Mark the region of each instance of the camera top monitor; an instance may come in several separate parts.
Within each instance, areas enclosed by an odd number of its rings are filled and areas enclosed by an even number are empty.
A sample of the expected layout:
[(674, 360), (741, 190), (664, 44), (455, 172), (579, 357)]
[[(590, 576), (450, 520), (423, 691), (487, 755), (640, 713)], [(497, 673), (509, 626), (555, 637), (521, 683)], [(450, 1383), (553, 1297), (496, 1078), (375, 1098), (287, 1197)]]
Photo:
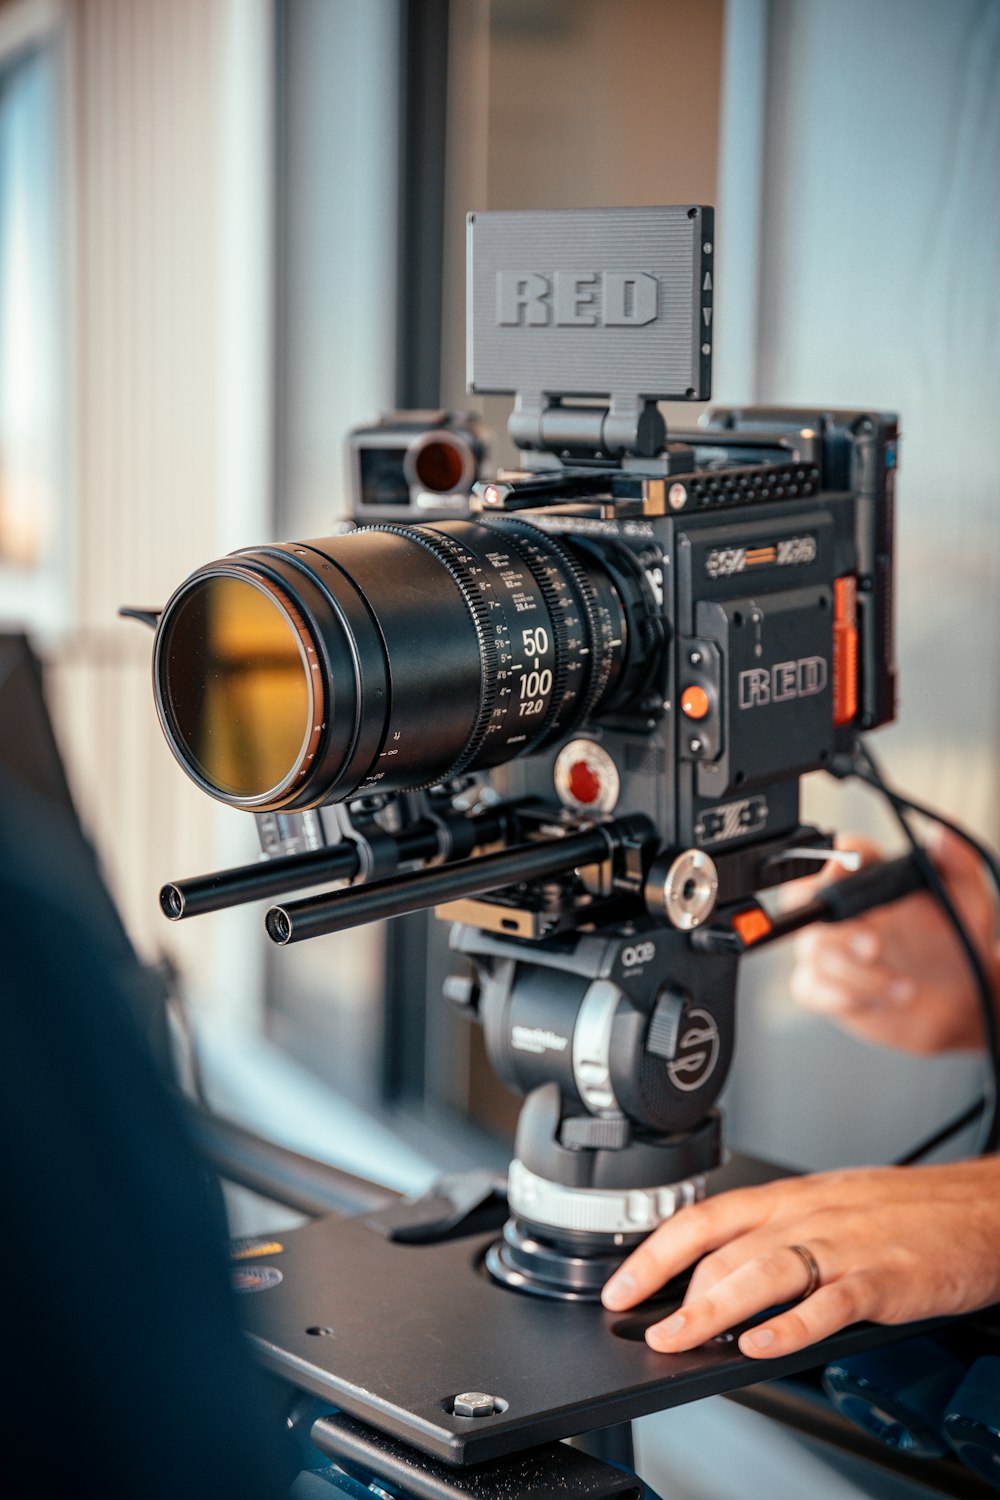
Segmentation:
[(710, 397), (713, 305), (713, 209), (705, 207), (658, 206), (602, 209), (470, 213), (468, 221), (468, 387), (480, 394), (517, 394), (523, 401), (543, 397), (611, 397), (612, 404), (672, 400), (706, 400)]

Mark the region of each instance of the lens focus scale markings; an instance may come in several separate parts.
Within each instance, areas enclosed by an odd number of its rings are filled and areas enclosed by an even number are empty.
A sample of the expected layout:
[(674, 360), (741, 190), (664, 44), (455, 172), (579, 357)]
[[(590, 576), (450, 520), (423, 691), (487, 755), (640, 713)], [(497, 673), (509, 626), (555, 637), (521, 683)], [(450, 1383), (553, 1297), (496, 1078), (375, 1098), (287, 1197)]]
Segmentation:
[(389, 525), (361, 528), (361, 532), (392, 532), (422, 545), (446, 567), (469, 610), (481, 652), (481, 702), (476, 724), (460, 757), (434, 779), (447, 780), (474, 766), (492, 765), (535, 748), (554, 723), (559, 663), (565, 660), (546, 593), (537, 568), (525, 556), (519, 539), (505, 534), (497, 527), (466, 523), (463, 529), (474, 545), (467, 544), (460, 533), (440, 527), (394, 527)]
[[(557, 734), (581, 694), (580, 674), (583, 663), (575, 651), (574, 642), (579, 639), (582, 623), (578, 606), (572, 598), (565, 576), (553, 563), (551, 551), (546, 551), (544, 534), (523, 521), (512, 519), (497, 523), (487, 523), (489, 529), (515, 537), (518, 549), (536, 582), (547, 609), (553, 632), (552, 683), (544, 716), (527, 750), (533, 751)], [(535, 671), (539, 670), (536, 659)]]

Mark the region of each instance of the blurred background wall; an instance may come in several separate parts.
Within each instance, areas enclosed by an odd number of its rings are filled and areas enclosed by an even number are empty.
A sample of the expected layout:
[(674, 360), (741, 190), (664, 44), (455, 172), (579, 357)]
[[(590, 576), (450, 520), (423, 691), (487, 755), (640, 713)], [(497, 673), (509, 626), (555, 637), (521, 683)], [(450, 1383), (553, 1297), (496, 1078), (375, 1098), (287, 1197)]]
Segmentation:
[[(756, 82), (762, 103), (757, 294), (748, 310), (757, 336), (749, 383), (732, 391), (744, 399), (871, 406), (899, 411), (902, 425), (897, 538), (899, 721), (874, 739), (894, 780), (982, 832), (995, 846), (1000, 834), (1000, 781), (996, 769), (1000, 722), (1000, 528), (997, 514), (1000, 462), (989, 439), (1000, 383), (1000, 307), (990, 285), (1000, 252), (1000, 200), (990, 186), (1000, 167), (1000, 7), (974, 1), (950, 5), (783, 0), (768, 7), (765, 74), (757, 84), (744, 57), (733, 57), (732, 98)], [(788, 955), (776, 952), (747, 964), (741, 1006), (743, 1042), (730, 1102), (741, 1137), (766, 1156), (785, 1154), (806, 1167), (892, 1159), (954, 1111), (978, 1086), (978, 1064), (962, 1056), (915, 1061), (855, 1042), (787, 1004)], [(807, 781), (805, 808), (817, 820), (868, 829), (892, 845), (898, 837), (873, 799), (815, 776)], [(741, 315), (727, 301), (719, 324)], [(725, 364), (716, 390), (727, 398)]]
[[(438, 997), (448, 962), (444, 935), (422, 919), (266, 954), (256, 908), (168, 927), (155, 904), (163, 880), (254, 857), (251, 820), (207, 801), (174, 766), (155, 724), (148, 684), (149, 633), (115, 617), (119, 604), (158, 605), (194, 566), (243, 543), (319, 532), (349, 509), (342, 440), (350, 427), (398, 405), (464, 406), (464, 216), (472, 208), (698, 201), (717, 204), (719, 263), (716, 399), (877, 405), (902, 412), (904, 437), (899, 520), (900, 723), (879, 738), (890, 770), (906, 786), (997, 839), (998, 619), (997, 314), (1000, 8), (979, 0), (452, 0), (6, 0), (0, 7), (0, 622), (28, 629), (46, 659), (52, 704), (73, 786), (137, 945), (148, 958), (166, 951), (180, 970), (222, 1103), (292, 1143), (415, 1179), (443, 1164), (506, 1159), (514, 1104), (493, 1086), (476, 1040)], [(910, 1063), (849, 1041), (787, 1002), (787, 958), (775, 953), (746, 964), (740, 1050), (728, 1098), (734, 1144), (805, 1166), (886, 1157), (931, 1126), (977, 1084), (971, 1059)], [(823, 820), (889, 832), (869, 801), (818, 781), (807, 788), (808, 810)], [(499, 456), (507, 455), (505, 403), (485, 403)]]
[[(204, 1007), (248, 1006), (250, 1016), (261, 993), (256, 966), (243, 962), (243, 913), (209, 930), (164, 933), (155, 898), (163, 871), (250, 856), (256, 843), (247, 822), (206, 804), (172, 769), (150, 708), (148, 631), (115, 618), (120, 604), (158, 605), (191, 567), (271, 525), (272, 39), (271, 7), (248, 0), (211, 4), (33, 3), (0, 7), (0, 109), (4, 114), (2, 339), (5, 367), (0, 524), (0, 612), (5, 622), (29, 626), (48, 660), (51, 697), (76, 796), (135, 940), (149, 957), (169, 948)], [(34, 501), (35, 539), (29, 552), (18, 520)]]

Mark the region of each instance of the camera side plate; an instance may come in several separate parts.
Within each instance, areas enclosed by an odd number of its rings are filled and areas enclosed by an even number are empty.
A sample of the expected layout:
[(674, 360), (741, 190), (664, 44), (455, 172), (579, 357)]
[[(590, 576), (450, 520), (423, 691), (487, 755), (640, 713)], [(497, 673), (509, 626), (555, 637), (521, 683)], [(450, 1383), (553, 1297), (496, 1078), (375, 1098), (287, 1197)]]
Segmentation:
[[(643, 1341), (644, 1328), (676, 1307), (684, 1289), (628, 1314), (612, 1313), (592, 1304), (549, 1301), (507, 1290), (490, 1280), (482, 1260), (497, 1231), (427, 1244), (403, 1244), (386, 1239), (356, 1219), (330, 1216), (280, 1235), (266, 1256), (245, 1262), (243, 1278), (257, 1294), (241, 1298), (244, 1321), (261, 1362), (292, 1383), (430, 1455), (457, 1466), (480, 1462), (827, 1363), (830, 1359), (913, 1333), (928, 1324), (883, 1328), (862, 1324), (798, 1355), (765, 1362), (745, 1359), (730, 1338), (673, 1357), (653, 1352)], [(712, 1191), (768, 1181), (785, 1173), (749, 1158), (735, 1158), (712, 1177)], [(490, 1416), (460, 1418), (449, 1410), (452, 1397), (468, 1390), (493, 1395), (497, 1408)]]

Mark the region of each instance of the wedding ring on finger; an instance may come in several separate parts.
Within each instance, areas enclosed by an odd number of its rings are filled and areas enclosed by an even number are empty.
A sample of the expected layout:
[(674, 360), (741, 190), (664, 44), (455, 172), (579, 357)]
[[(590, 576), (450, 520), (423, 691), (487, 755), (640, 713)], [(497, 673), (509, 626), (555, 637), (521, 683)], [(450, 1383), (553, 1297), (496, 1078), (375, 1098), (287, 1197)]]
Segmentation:
[(796, 1244), (787, 1247), (800, 1258), (808, 1276), (808, 1282), (804, 1291), (800, 1294), (799, 1301), (803, 1301), (812, 1295), (821, 1285), (821, 1273), (815, 1257), (807, 1246), (800, 1244)]

